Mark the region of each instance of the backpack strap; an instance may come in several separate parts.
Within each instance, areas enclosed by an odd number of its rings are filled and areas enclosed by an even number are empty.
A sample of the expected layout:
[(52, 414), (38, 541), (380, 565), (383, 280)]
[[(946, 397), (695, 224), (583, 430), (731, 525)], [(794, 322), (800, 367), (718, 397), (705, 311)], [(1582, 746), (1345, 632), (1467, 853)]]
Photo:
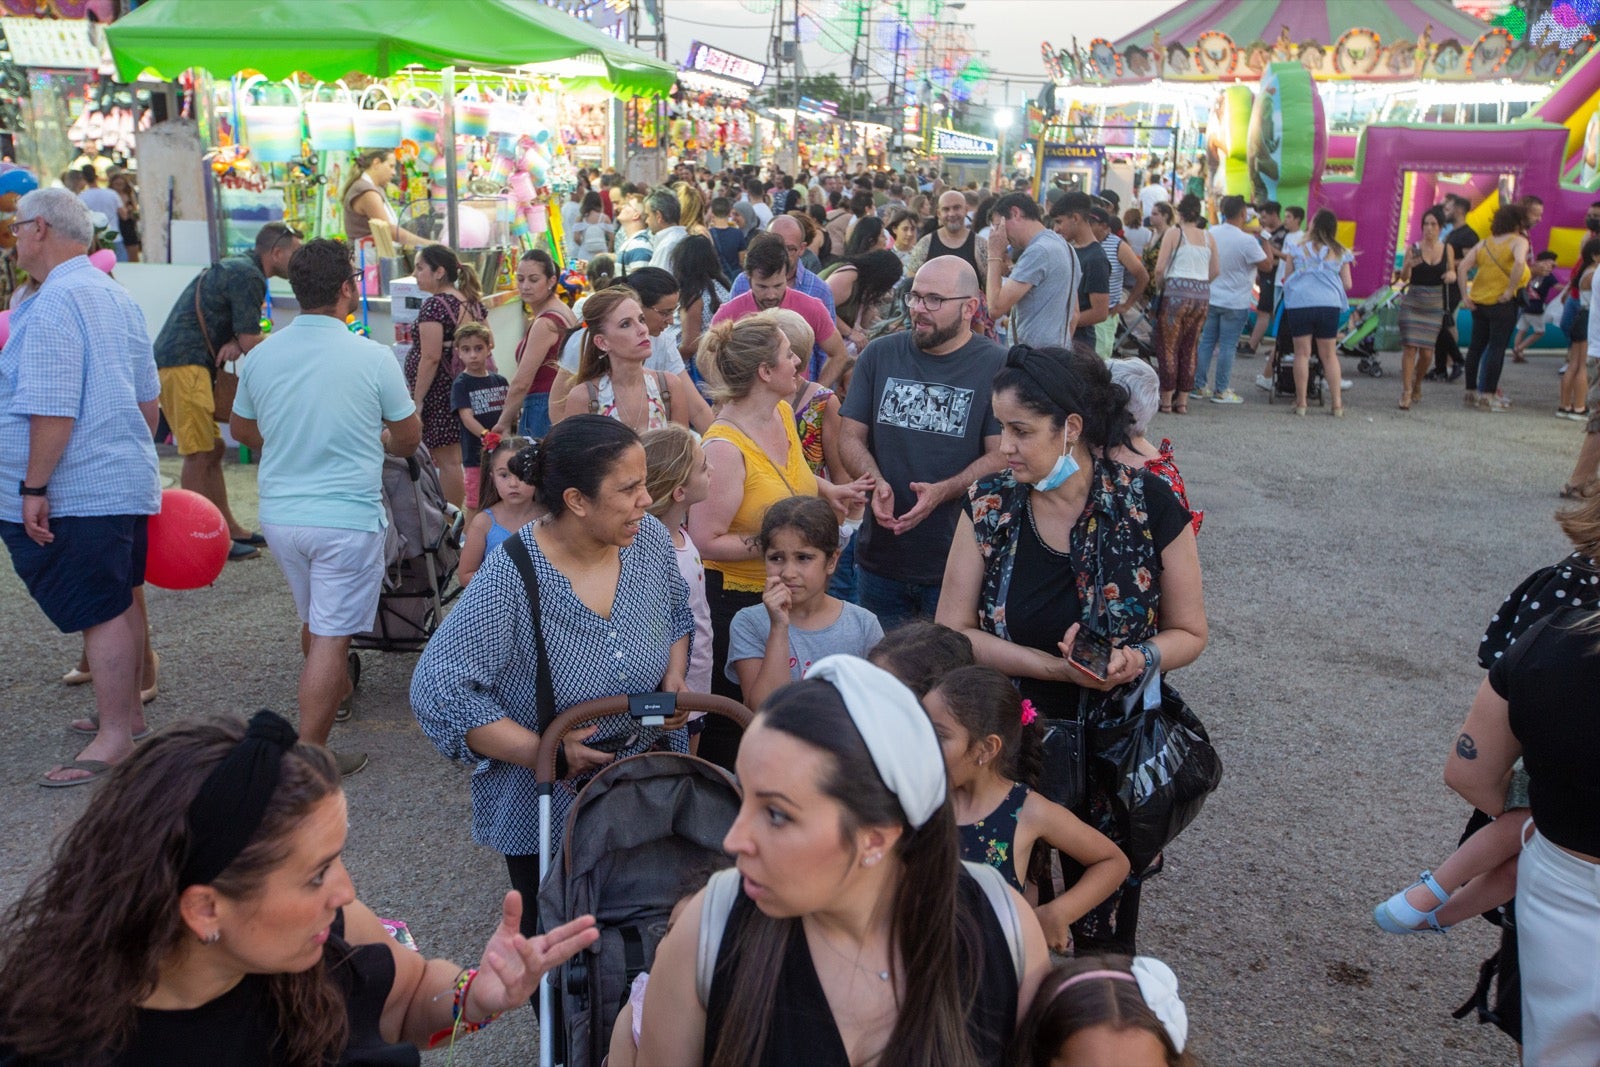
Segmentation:
[(740, 891), (741, 879), (736, 868), (727, 868), (713, 874), (707, 883), (702, 902), (696, 962), (696, 991), (702, 1007), (708, 1006), (713, 978), (728, 919)]
[(1001, 872), (989, 865), (963, 861), (963, 866), (983, 891), (1005, 936), (1016, 976), (1020, 982), (1025, 972), (1025, 960), (1024, 938), (1018, 908)]

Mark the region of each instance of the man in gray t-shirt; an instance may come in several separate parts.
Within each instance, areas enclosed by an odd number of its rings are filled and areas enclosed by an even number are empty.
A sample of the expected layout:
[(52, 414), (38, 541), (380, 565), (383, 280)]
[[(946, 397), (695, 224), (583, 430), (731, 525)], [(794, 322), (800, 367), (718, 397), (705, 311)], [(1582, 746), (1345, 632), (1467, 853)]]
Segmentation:
[[(991, 315), (1011, 315), (1010, 335), (1014, 342), (1039, 347), (1069, 347), (1077, 309), (1080, 268), (1074, 251), (1061, 237), (1044, 226), (1040, 206), (1025, 193), (1010, 193), (1000, 198), (992, 208), (985, 290)], [(1007, 246), (1021, 251), (1007, 276)]]
[(841, 457), (851, 476), (872, 475), (877, 483), (856, 547), (858, 602), (877, 616), (887, 630), (918, 616), (934, 616), (963, 497), (970, 484), (1004, 467), (999, 451), (1000, 428), (990, 405), (992, 381), (1004, 364), (1005, 349), (970, 330), (978, 302), (976, 274), (965, 260), (946, 256), (927, 261), (916, 273), (908, 299), (913, 329), (874, 340), (861, 353), (842, 409)]

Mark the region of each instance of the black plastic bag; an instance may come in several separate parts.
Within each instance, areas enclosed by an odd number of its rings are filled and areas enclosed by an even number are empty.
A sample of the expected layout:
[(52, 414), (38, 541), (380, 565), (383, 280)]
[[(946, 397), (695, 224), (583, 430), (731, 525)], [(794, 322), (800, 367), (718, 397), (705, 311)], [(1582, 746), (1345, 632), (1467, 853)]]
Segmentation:
[(1222, 764), (1203, 725), (1179, 694), (1163, 681), (1160, 708), (1148, 711), (1135, 699), (1109, 719), (1090, 723), (1089, 749), (1098, 773), (1110, 775), (1112, 812), (1122, 833), (1123, 845), (1134, 871), (1143, 871), (1174, 838), (1193, 821), (1222, 778)]

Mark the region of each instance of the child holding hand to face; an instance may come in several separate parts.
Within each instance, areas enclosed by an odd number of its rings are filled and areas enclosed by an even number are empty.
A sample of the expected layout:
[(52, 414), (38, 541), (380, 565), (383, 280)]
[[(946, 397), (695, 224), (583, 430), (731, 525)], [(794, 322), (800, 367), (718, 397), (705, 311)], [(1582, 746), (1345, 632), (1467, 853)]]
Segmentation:
[(479, 507), (480, 469), (482, 451), (486, 447), (492, 449), (499, 439), (491, 431), (501, 417), (507, 396), (508, 380), (489, 369), (493, 346), (493, 334), (484, 323), (467, 321), (457, 327), (454, 340), (454, 351), (464, 369), (452, 382), (451, 403), (461, 422), (461, 450), (465, 484), (465, 501), (469, 522)]

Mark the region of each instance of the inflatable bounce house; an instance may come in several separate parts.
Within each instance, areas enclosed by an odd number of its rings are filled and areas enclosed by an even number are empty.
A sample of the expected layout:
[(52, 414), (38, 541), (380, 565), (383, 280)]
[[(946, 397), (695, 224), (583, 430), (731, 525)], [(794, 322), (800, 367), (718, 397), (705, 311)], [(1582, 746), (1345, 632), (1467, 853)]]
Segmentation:
[[(1210, 195), (1236, 194), (1336, 212), (1341, 222), (1341, 240), (1357, 251), (1353, 296), (1367, 296), (1389, 283), (1396, 251), (1417, 237), (1421, 212), (1448, 193), (1461, 193), (1475, 204), (1468, 222), (1482, 233), (1503, 197), (1539, 196), (1546, 204), (1545, 218), (1530, 236), (1535, 248), (1555, 250), (1563, 267), (1576, 262), (1585, 210), (1600, 187), (1600, 60), (1593, 52), (1596, 27), (1582, 18), (1589, 0), (1562, 0), (1531, 34), (1525, 26), (1490, 25), (1442, 0), (1192, 0), (1118, 41), (1096, 40), (1067, 49), (1044, 48), (1054, 85), (1056, 118), (1042, 133), (1084, 151), (1084, 138), (1120, 126), (1162, 129), (1156, 102), (1166, 100), (1168, 134), (1143, 146), (1143, 159), (1156, 156), (1177, 184), (1200, 155)], [(1065, 150), (1047, 143), (1040, 153)], [(1109, 114), (1120, 122), (1093, 121)]]

